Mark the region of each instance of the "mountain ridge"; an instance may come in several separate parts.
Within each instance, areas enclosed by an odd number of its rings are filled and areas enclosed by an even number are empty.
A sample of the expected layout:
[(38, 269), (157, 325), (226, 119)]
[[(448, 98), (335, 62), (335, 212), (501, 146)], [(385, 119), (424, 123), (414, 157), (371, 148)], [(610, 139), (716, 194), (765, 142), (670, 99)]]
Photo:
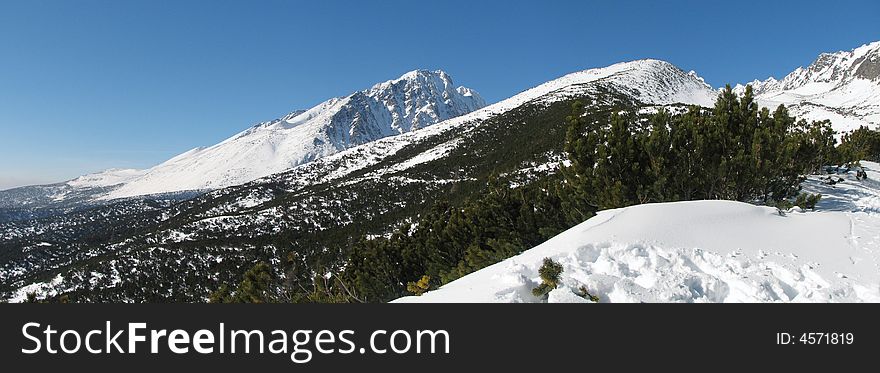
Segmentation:
[[(781, 104), (785, 106), (795, 115), (810, 120), (831, 120), (833, 128), (840, 133), (852, 130), (862, 126), (873, 128), (880, 126), (880, 40), (850, 50), (820, 54), (809, 66), (799, 67), (780, 80), (770, 77), (762, 81), (756, 80), (750, 83), (758, 103), (772, 109)], [(739, 94), (745, 92), (745, 85), (739, 84), (733, 90)]]
[[(57, 279), (51, 287), (77, 292), (77, 300), (198, 300), (217, 281), (231, 281), (255, 260), (275, 260), (291, 249), (307, 257), (346, 245), (344, 241), (368, 234), (387, 234), (389, 230), (417, 217), (439, 197), (458, 201), (482, 190), (489, 176), (498, 173), (526, 181), (540, 173), (552, 172), (552, 167), (534, 167), (555, 162), (563, 150), (566, 122), (574, 99), (589, 103), (598, 121), (617, 111), (676, 102), (681, 96), (689, 99), (684, 104), (711, 98), (715, 92), (694, 75), (660, 61), (636, 61), (569, 74), (479, 110), (417, 130), (366, 143), (248, 183), (211, 191), (184, 201), (147, 203), (140, 199), (113, 200), (92, 210), (57, 217), (0, 224), (0, 253), (6, 248), (6, 260), (0, 263), (1, 294), (38, 282)], [(178, 281), (181, 265), (191, 269), (193, 281)], [(657, 84), (671, 88), (653, 95), (650, 91)]]
[[(347, 96), (332, 98), (310, 109), (293, 111), (276, 119), (258, 123), (213, 146), (193, 148), (147, 170), (129, 170), (130, 177), (120, 178), (117, 170), (109, 170), (50, 185), (15, 188), (0, 192), (10, 198), (25, 198), (20, 204), (7, 206), (27, 208), (86, 203), (102, 203), (121, 198), (146, 198), (173, 193), (187, 196), (255, 180), (375, 139), (411, 131), (485, 107), (485, 103), (473, 89), (453, 85), (450, 76), (441, 70), (422, 70), (409, 71), (399, 78), (382, 82)], [(772, 79), (751, 82), (759, 104), (772, 109), (783, 103), (795, 115), (810, 120), (830, 119), (839, 133), (862, 126), (877, 127), (880, 122), (880, 61), (880, 42), (872, 42), (849, 51), (823, 53), (811, 65), (797, 69), (781, 80)], [(686, 73), (668, 62), (654, 59), (641, 59), (570, 73), (522, 92), (537, 96), (559, 89), (558, 96), (578, 95), (577, 85), (603, 74), (619, 78), (610, 78), (637, 100), (664, 104), (681, 101), (710, 107), (717, 92), (693, 71)], [(409, 82), (417, 82), (439, 100), (418, 101), (434, 105), (405, 107), (406, 95), (394, 95)], [(366, 119), (384, 110), (370, 98), (377, 97), (388, 104), (381, 118), (388, 126), (378, 126)], [(218, 157), (217, 147), (239, 148)], [(302, 126), (316, 120), (325, 120), (324, 127)], [(298, 146), (290, 146), (283, 138), (299, 138)], [(328, 113), (337, 114), (346, 120), (331, 122)], [(746, 87), (738, 84), (733, 90), (741, 94)], [(281, 162), (271, 162), (280, 153)], [(529, 96), (513, 95), (522, 101)], [(65, 201), (66, 195), (79, 197)], [(119, 182), (114, 185), (107, 184), (114, 180)], [(448, 100), (453, 105), (443, 106)]]
[(240, 184), (273, 174), (345, 149), (381, 138), (410, 131), (467, 113), (485, 106), (485, 101), (472, 89), (454, 86), (451, 77), (443, 71), (414, 70), (396, 79), (377, 84), (366, 90), (358, 91), (348, 96), (332, 98), (307, 110), (298, 110), (272, 121), (264, 122), (243, 131), (211, 147), (196, 149), (151, 168), (141, 177), (127, 183), (102, 198), (111, 199), (185, 190), (215, 189)]

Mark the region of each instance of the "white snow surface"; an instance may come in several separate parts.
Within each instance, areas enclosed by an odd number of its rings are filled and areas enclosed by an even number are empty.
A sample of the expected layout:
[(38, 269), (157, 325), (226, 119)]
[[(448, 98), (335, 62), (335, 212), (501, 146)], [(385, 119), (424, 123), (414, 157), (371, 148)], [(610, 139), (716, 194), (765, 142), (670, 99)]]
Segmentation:
[(75, 188), (100, 187), (108, 187), (126, 183), (143, 176), (146, 172), (145, 170), (129, 169), (108, 169), (108, 170), (101, 172), (85, 175), (69, 181), (65, 184)]
[[(869, 180), (856, 181), (853, 174), (839, 175), (847, 180), (833, 186), (822, 183), (816, 176), (804, 183), (805, 191), (824, 193), (816, 211), (800, 211), (796, 208), (782, 216), (773, 208), (732, 201), (695, 201), (641, 205), (606, 211), (519, 255), (478, 271), (421, 296), (400, 298), (396, 302), (580, 302), (585, 300), (577, 294), (582, 286), (605, 302), (880, 302), (880, 167), (877, 163), (863, 162), (868, 171)], [(540, 281), (537, 271), (545, 257), (563, 264), (560, 286), (542, 300), (530, 292)]]
[(468, 88), (454, 86), (451, 77), (442, 71), (415, 70), (397, 79), (378, 84), (367, 90), (357, 92), (349, 96), (330, 99), (308, 110), (294, 112), (273, 121), (261, 123), (211, 147), (195, 149), (175, 157), (146, 171), (144, 175), (132, 180), (103, 198), (109, 199), (187, 190), (207, 190), (242, 184), (266, 176), (277, 173), (348, 148), (389, 136), (405, 133), (474, 111), (485, 106), (484, 100), (474, 91)]
[(10, 298), (6, 299), (7, 302), (12, 303), (23, 303), (27, 298), (28, 293), (36, 293), (39, 297), (54, 296), (58, 293), (54, 288), (64, 280), (64, 277), (59, 274), (50, 281), (48, 282), (43, 282), (33, 283), (16, 290)]
[[(833, 128), (839, 132), (849, 131), (862, 126), (873, 128), (880, 126), (880, 50), (880, 41), (864, 45), (853, 50), (821, 54), (809, 67), (799, 67), (781, 80), (771, 77), (763, 81), (756, 80), (750, 83), (755, 91), (758, 103), (773, 110), (781, 104), (787, 106), (793, 115), (809, 120), (831, 120)], [(734, 90), (739, 93), (745, 92), (745, 85), (737, 85)]]
[(650, 59), (618, 63), (607, 67), (591, 69), (573, 73), (540, 85), (505, 101), (505, 108), (511, 109), (533, 99), (552, 93), (546, 100), (556, 101), (573, 96), (581, 92), (584, 84), (601, 81), (612, 84), (645, 104), (668, 104), (679, 103), (711, 106), (718, 94), (694, 72), (685, 72), (665, 61)]

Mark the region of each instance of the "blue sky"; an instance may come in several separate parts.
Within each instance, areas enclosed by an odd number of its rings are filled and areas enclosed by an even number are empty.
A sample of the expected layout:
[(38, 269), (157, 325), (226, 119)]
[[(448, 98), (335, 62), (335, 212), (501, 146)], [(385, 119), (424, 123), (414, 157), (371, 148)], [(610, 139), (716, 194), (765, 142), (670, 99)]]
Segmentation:
[(822, 51), (847, 50), (880, 38), (880, 1), (836, 1), (830, 6), (824, 1), (773, 2), (591, 1), (184, 1), (0, 1), (0, 189), (18, 185), (61, 181), (111, 167), (146, 168), (196, 146), (212, 145), (256, 123), (391, 79), (416, 68), (443, 69), (458, 83), (478, 90), (490, 103), (570, 72), (640, 58), (660, 58), (698, 73), (714, 86), (784, 75), (796, 67), (808, 64)]

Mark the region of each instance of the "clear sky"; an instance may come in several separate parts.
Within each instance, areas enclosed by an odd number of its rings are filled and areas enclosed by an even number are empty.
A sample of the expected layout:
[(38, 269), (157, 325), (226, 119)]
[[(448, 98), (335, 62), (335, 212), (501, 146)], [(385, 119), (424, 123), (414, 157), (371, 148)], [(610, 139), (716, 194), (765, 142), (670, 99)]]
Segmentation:
[(416, 68), (443, 69), (459, 84), (474, 88), (491, 103), (570, 72), (640, 58), (662, 58), (686, 70), (695, 70), (713, 86), (782, 76), (799, 66), (808, 64), (821, 52), (851, 49), (880, 38), (880, 1), (633, 1), (411, 1), (292, 1), (142, 1), (90, 0), (68, 1), (13, 0), (0, 2), (0, 189), (26, 184), (56, 182), (108, 168), (147, 168), (191, 148), (215, 144), (253, 124), (388, 80)]

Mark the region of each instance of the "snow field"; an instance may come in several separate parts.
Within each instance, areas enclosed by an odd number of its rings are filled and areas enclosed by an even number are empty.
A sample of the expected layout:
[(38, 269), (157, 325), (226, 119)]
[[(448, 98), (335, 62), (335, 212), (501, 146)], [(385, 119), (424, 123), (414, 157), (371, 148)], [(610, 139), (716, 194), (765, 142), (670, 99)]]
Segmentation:
[[(576, 295), (582, 285), (603, 302), (880, 302), (880, 181), (880, 164), (864, 161), (870, 180), (856, 181), (852, 173), (839, 175), (846, 181), (831, 186), (822, 183), (818, 175), (805, 182), (805, 190), (824, 193), (816, 212), (793, 209), (782, 216), (775, 208), (730, 201), (693, 201), (641, 205), (598, 212), (596, 216), (526, 252), (466, 276), (420, 297), (404, 297), (396, 302), (578, 302), (586, 300)], [(546, 256), (564, 265), (560, 285), (544, 300), (533, 296), (530, 291), (541, 282), (537, 270)]]

